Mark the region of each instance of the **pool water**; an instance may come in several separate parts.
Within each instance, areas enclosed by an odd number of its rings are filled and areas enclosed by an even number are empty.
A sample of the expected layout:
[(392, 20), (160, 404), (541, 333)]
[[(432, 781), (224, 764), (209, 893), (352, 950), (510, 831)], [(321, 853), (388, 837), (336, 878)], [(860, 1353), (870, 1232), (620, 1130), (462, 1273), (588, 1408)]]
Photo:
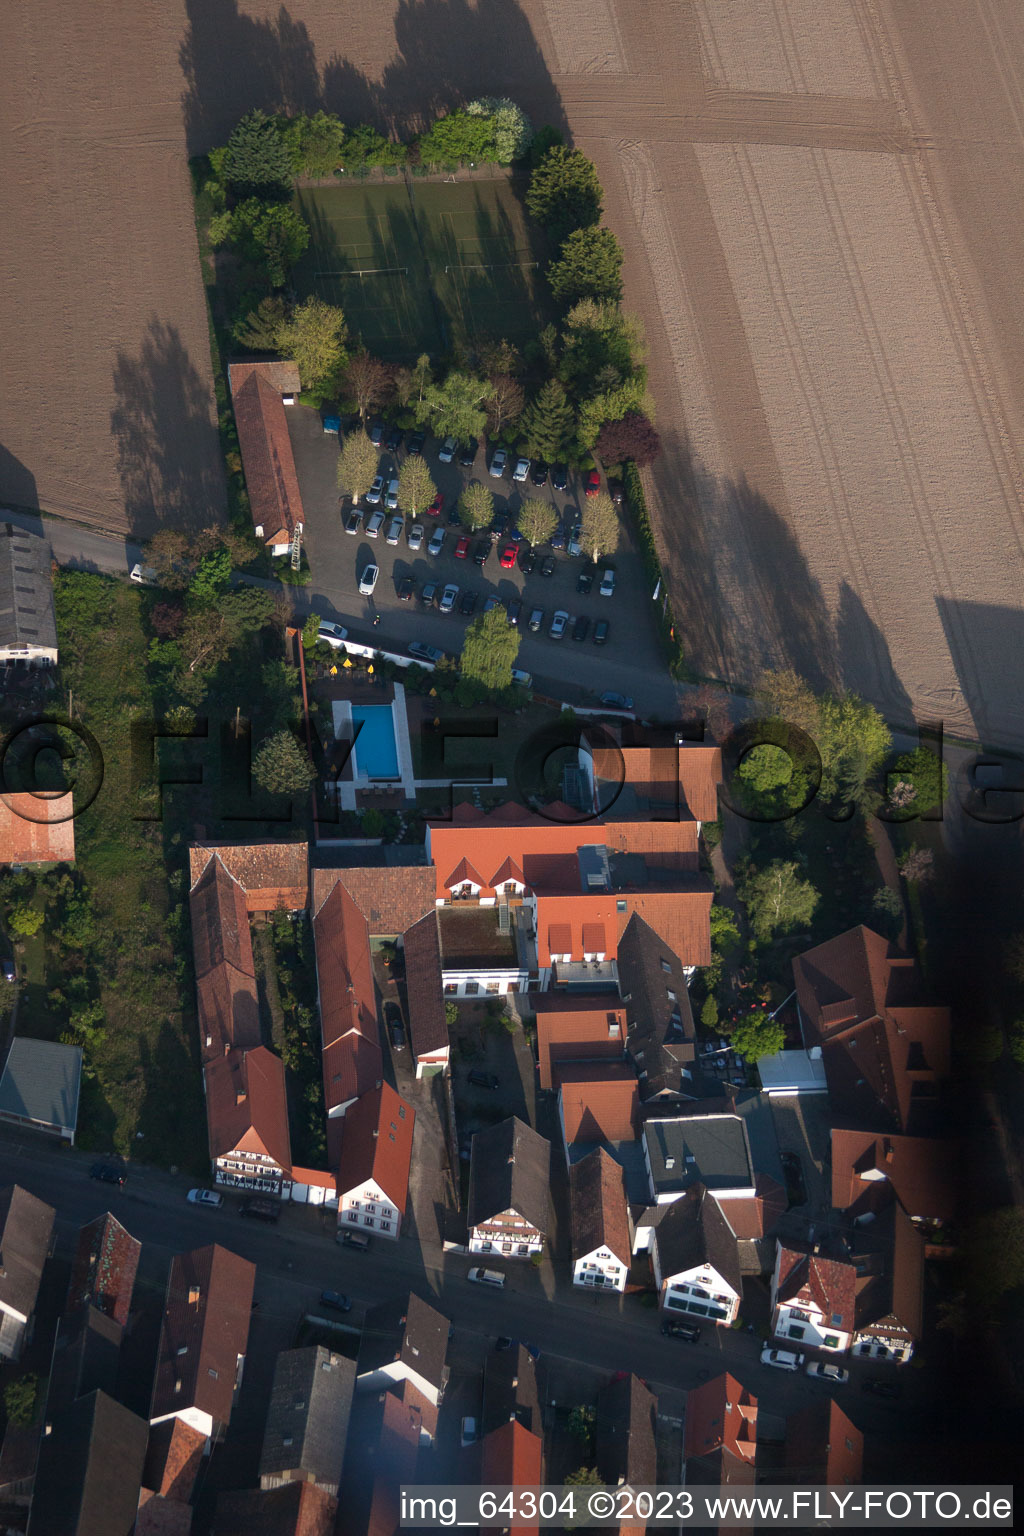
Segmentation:
[(397, 779), (399, 775), (399, 761), (391, 705), (352, 706), (353, 725), (361, 726), (356, 737), (354, 751), (357, 775), (373, 779)]

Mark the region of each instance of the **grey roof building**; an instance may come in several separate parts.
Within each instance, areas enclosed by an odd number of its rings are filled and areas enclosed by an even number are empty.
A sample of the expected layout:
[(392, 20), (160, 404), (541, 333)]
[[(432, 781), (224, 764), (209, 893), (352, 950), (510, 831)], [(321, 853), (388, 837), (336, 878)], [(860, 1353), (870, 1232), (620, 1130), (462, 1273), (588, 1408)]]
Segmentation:
[(13, 1184), (0, 1191), (0, 1357), (15, 1360), (19, 1358), (32, 1319), (43, 1269), (49, 1251), (55, 1215), (55, 1210), (19, 1186)]
[(492, 1351), (486, 1357), (484, 1373), (481, 1438), (513, 1419), (533, 1434), (542, 1435), (542, 1414), (536, 1362), (526, 1347), (516, 1342), (510, 1350)]
[(79, 1398), (98, 1390), (116, 1398), (119, 1357), (123, 1330), (120, 1324), (95, 1307), (89, 1306), (61, 1319), (55, 1338), (46, 1403), (47, 1420), (53, 1420)]
[(637, 1376), (623, 1374), (608, 1383), (598, 1392), (595, 1431), (596, 1462), (601, 1478), (609, 1485), (649, 1486), (657, 1483), (656, 1427), (658, 1400)]
[(356, 1374), (355, 1362), (319, 1346), (282, 1351), (277, 1358), (272, 1393), (266, 1421), (260, 1467), (260, 1488), (269, 1489), (291, 1482), (312, 1482), (335, 1497), (340, 1483)]
[(35, 665), (56, 665), (58, 658), (57, 638), (50, 567), (52, 556), (48, 539), (42, 533), (36, 534), (7, 522), (0, 522), (0, 662), (22, 662)]
[(617, 960), (620, 991), (627, 1021), (627, 1051), (637, 1070), (640, 1096), (645, 1103), (654, 1100), (690, 1100), (722, 1094), (721, 1084), (707, 1080), (701, 1068), (685, 970), (678, 956), (638, 914), (633, 913), (619, 941)]
[(467, 1215), (469, 1229), (477, 1228), (507, 1213), (513, 1213), (543, 1235), (549, 1228), (549, 1193), (550, 1147), (548, 1142), (530, 1127), (514, 1116), (498, 1124), (476, 1132), (472, 1138), (470, 1182)]
[(27, 1536), (129, 1536), (134, 1529), (148, 1438), (147, 1423), (99, 1390), (79, 1399), (53, 1422), (51, 1432), (42, 1439)]
[(367, 1312), (359, 1346), (358, 1373), (360, 1390), (378, 1389), (410, 1380), (435, 1407), (441, 1401), (448, 1379), (447, 1354), (450, 1329), (449, 1320), (413, 1292), (405, 1299), (383, 1303)]
[(20, 1037), (13, 1039), (0, 1082), (0, 1120), (52, 1134), (74, 1145), (79, 1105), (83, 1054), (79, 1046)]
[(716, 1200), (700, 1185), (691, 1188), (684, 1197), (672, 1203), (653, 1233), (651, 1241), (655, 1257), (655, 1274), (664, 1282), (681, 1273), (706, 1265), (713, 1267), (739, 1297), (742, 1292), (742, 1277), (737, 1240)]
[(643, 1140), (652, 1198), (659, 1204), (675, 1200), (698, 1181), (714, 1193), (755, 1193), (755, 1173), (745, 1119), (736, 1113), (719, 1114), (693, 1114), (676, 1118), (648, 1119), (643, 1127)]

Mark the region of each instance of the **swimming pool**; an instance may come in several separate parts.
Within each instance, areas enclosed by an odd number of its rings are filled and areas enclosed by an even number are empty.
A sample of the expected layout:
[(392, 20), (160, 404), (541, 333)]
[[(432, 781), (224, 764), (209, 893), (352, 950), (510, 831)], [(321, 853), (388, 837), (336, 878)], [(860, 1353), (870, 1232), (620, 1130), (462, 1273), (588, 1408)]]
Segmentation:
[(354, 746), (356, 776), (371, 779), (399, 779), (399, 763), (391, 705), (369, 706), (353, 706), (351, 712), (354, 726), (359, 727)]

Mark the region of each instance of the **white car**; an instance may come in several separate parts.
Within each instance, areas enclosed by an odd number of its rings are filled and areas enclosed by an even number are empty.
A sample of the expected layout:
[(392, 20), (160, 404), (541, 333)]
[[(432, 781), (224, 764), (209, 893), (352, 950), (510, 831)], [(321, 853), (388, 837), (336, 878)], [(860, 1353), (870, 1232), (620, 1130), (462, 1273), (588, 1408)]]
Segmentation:
[(335, 648), (341, 648), (347, 637), (348, 632), (346, 628), (331, 621), (321, 621), (318, 631), (318, 638)]
[(368, 506), (379, 506), (381, 501), (384, 490), (384, 478), (381, 474), (377, 474), (374, 478), (365, 499)]
[(513, 683), (526, 688), (532, 687), (532, 674), (514, 667), (511, 671), (511, 679)]
[(443, 613), (449, 613), (453, 612), (458, 598), (459, 590), (458, 585), (449, 583), (445, 586), (439, 604), (439, 611)]
[(365, 533), (367, 537), (376, 539), (385, 521), (385, 512), (378, 510), (370, 514), (365, 526)]
[(489, 473), (492, 477), (500, 478), (504, 475), (507, 463), (507, 454), (505, 449), (499, 447), (494, 453), (490, 464)]
[(393, 546), (398, 546), (404, 526), (404, 519), (400, 516), (392, 519), (389, 525), (386, 536), (386, 544)]
[(529, 458), (521, 456), (517, 459), (512, 478), (516, 482), (521, 483), (526, 481), (530, 472), (531, 462)]
[(602, 573), (599, 589), (599, 594), (603, 597), (611, 597), (615, 589), (615, 571), (611, 569), (605, 569)]
[(458, 447), (457, 441), (452, 435), (445, 438), (438, 455), (440, 462), (447, 464), (452, 462)]
[(835, 1385), (839, 1385), (847, 1383), (849, 1379), (849, 1372), (837, 1365), (820, 1361), (815, 1361), (806, 1366), (806, 1375), (812, 1378), (825, 1381)]
[(553, 616), (549, 630), (549, 636), (554, 639), (561, 639), (564, 635), (569, 622), (570, 615), (564, 610), (556, 610)]
[(393, 478), (389, 481), (385, 497), (385, 505), (388, 510), (394, 511), (398, 509), (399, 493), (399, 482), (397, 478)]
[(804, 1363), (804, 1354), (766, 1347), (762, 1350), (760, 1358), (762, 1364), (792, 1372), (798, 1371)]
[(368, 596), (373, 594), (379, 574), (379, 569), (376, 565), (371, 563), (364, 568), (359, 580), (359, 594)]
[(407, 534), (407, 544), (409, 549), (415, 551), (419, 550), (422, 546), (424, 537), (424, 528), (422, 524), (414, 523), (410, 525)]
[(208, 1189), (194, 1188), (188, 1192), (187, 1198), (190, 1203), (217, 1208), (223, 1205), (223, 1196), (220, 1192)]

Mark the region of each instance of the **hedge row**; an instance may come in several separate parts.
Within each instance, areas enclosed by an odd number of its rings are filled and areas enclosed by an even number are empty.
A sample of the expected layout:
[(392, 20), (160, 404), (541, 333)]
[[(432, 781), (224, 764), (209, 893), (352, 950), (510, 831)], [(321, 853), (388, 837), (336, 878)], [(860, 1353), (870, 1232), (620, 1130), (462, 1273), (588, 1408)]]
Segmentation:
[(660, 581), (661, 588), (655, 614), (655, 625), (665, 653), (667, 665), (672, 676), (678, 679), (686, 675), (684, 653), (678, 634), (671, 604), (667, 599), (667, 582), (657, 549), (651, 524), (641, 477), (636, 465), (631, 461), (625, 465), (623, 475), (627, 505), (637, 537), (644, 566), (652, 592)]

